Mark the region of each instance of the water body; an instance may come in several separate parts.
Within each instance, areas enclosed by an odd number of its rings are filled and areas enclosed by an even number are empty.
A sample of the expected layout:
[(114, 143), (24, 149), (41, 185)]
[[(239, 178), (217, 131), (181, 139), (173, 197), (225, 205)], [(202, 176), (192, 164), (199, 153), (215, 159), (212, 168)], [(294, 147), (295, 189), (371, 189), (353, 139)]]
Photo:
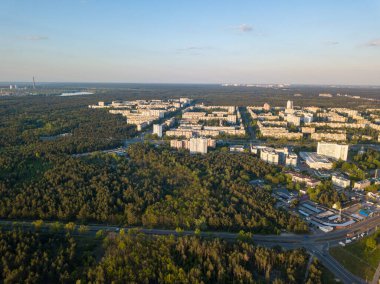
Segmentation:
[(95, 93), (89, 92), (73, 92), (71, 93), (63, 93), (59, 96), (64, 96), (62, 97), (69, 96), (78, 96), (87, 95), (91, 95)]

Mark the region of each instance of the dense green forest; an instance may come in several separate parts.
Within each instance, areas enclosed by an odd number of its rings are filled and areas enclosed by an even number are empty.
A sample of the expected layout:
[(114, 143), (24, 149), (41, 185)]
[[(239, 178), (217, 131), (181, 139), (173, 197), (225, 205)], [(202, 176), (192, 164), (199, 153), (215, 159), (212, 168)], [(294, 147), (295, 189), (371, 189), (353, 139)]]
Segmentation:
[[(300, 219), (274, 207), (275, 201), (268, 191), (250, 186), (248, 182), (253, 179), (279, 170), (247, 154), (240, 155), (216, 152), (206, 156), (196, 155), (174, 151), (163, 146), (158, 148), (152, 145), (136, 144), (130, 147), (126, 157), (120, 157), (102, 154), (95, 154), (83, 157), (75, 157), (71, 154), (81, 153), (114, 147), (123, 144), (123, 139), (136, 135), (135, 127), (127, 124), (122, 116), (108, 114), (106, 111), (89, 109), (84, 104), (89, 98), (35, 97), (7, 99), (0, 104), (1, 123), (0, 128), (0, 218), (28, 218), (57, 220), (74, 220), (84, 222), (108, 222), (117, 224), (153, 227), (238, 231), (242, 229), (265, 233), (279, 233), (281, 229), (297, 232), (307, 231), (307, 226)], [(71, 133), (65, 136), (54, 136), (64, 133)], [(49, 136), (53, 139), (40, 139)]]
[(141, 234), (136, 231), (125, 233), (110, 233), (103, 241), (81, 236), (73, 236), (69, 234), (30, 232), (15, 229), (8, 231), (0, 231), (0, 283), (233, 283), (321, 283), (323, 272), (317, 262), (310, 267), (308, 279), (304, 279), (309, 256), (303, 249), (283, 251), (279, 248), (270, 249), (256, 246), (252, 243), (241, 240), (231, 243), (219, 239), (209, 240), (194, 236), (175, 237), (171, 236), (162, 236), (152, 237)]
[(102, 154), (84, 158), (62, 157), (48, 162), (46, 169), (42, 170), (32, 178), (20, 183), (11, 179), (0, 182), (0, 216), (4, 218), (33, 218), (109, 222), (127, 225), (142, 225), (147, 227), (182, 228), (192, 228), (237, 231), (241, 229), (264, 233), (278, 233), (282, 229), (298, 232), (307, 231), (307, 225), (296, 217), (274, 207), (275, 201), (268, 191), (261, 188), (254, 188), (248, 183), (251, 179), (264, 176), (275, 169), (271, 166), (250, 155), (215, 152), (206, 156), (174, 151), (164, 147), (157, 147), (147, 144), (134, 144), (128, 150), (128, 158)]
[(308, 255), (302, 250), (281, 251), (281, 249), (267, 249), (243, 242), (229, 243), (218, 239), (212, 240), (206, 240), (195, 237), (181, 237), (177, 239), (173, 237), (157, 237), (153, 239), (142, 235), (121, 234), (107, 238), (105, 242), (105, 255), (98, 265), (89, 271), (88, 276), (93, 282), (110, 282), (123, 283), (127, 282), (140, 283), (257, 283), (269, 281), (273, 283), (303, 283)]
[(22, 232), (21, 230), (5, 231), (0, 231), (0, 283), (75, 283), (76, 280), (84, 277), (83, 269), (88, 269), (90, 265), (95, 265), (95, 259), (93, 256), (93, 246), (78, 246), (78, 242), (72, 237), (55, 234), (42, 234), (30, 232)]

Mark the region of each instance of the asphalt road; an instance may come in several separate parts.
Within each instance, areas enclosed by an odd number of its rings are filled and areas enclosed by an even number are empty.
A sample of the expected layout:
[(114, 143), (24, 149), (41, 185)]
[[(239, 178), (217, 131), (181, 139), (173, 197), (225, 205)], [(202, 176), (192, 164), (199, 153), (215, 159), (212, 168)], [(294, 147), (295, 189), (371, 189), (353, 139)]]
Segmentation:
[(372, 281), (371, 284), (379, 284), (380, 282), (380, 262), (378, 266), (378, 267), (375, 273)]
[[(357, 223), (346, 229), (338, 230), (328, 233), (309, 235), (283, 234), (279, 235), (253, 235), (254, 242), (258, 245), (270, 247), (276, 246), (280, 246), (286, 249), (304, 248), (319, 259), (321, 263), (325, 265), (332, 273), (344, 283), (350, 284), (355, 283), (366, 283), (362, 280), (348, 271), (328, 253), (329, 247), (338, 246), (341, 241), (345, 242), (347, 233), (357, 232), (358, 233), (365, 232), (372, 233), (380, 224), (380, 216), (376, 216)], [(126, 231), (134, 228), (112, 226), (114, 225), (88, 224), (88, 231), (83, 234), (95, 236), (96, 232), (100, 230), (107, 232), (116, 232), (123, 228)], [(180, 233), (173, 230), (138, 228), (139, 232), (151, 235), (194, 235), (195, 231), (184, 231)], [(200, 236), (208, 238), (219, 238), (229, 240), (236, 240), (239, 235), (235, 233), (212, 231), (214, 232), (201, 232)], [(18, 221), (18, 225), (22, 227), (29, 228), (33, 227), (32, 221)], [(5, 227), (14, 225), (14, 221), (4, 220), (0, 220), (0, 226)], [(46, 226), (45, 230), (49, 230)]]

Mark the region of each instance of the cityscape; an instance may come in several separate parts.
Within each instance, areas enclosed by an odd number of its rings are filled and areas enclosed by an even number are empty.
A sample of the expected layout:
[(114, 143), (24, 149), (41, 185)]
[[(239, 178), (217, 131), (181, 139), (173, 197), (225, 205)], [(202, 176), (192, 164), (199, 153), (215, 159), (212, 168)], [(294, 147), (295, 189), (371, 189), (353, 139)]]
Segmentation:
[(375, 0), (335, 2), (331, 1), (206, 1), (178, 2), (168, 0), (131, 2), (118, 0), (110, 2), (69, 0), (63, 1), (4, 1), (0, 10), (1, 54), (0, 79), (0, 283), (270, 283), (281, 284), (345, 283), (380, 284), (380, 2)]

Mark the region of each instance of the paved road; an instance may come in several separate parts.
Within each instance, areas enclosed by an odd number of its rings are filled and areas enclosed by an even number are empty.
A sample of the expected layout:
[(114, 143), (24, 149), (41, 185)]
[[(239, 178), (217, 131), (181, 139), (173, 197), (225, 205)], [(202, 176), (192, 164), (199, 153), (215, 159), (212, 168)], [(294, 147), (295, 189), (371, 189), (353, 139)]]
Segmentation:
[(338, 278), (344, 283), (350, 284), (357, 283), (366, 283), (365, 281), (354, 275), (345, 269), (339, 262), (329, 255), (327, 251), (321, 251), (317, 249), (314, 249), (316, 257), (317, 257), (322, 264), (326, 267)]
[(310, 255), (309, 260), (307, 264), (304, 278), (304, 282), (306, 283), (308, 276), (311, 264), (312, 264), (314, 256), (314, 252), (313, 251)]
[(249, 135), (251, 140), (256, 140), (256, 134), (253, 128), (252, 128), (250, 115), (247, 111), (247, 108), (245, 107), (241, 107), (240, 110), (241, 116), (243, 120)]
[(378, 266), (378, 267), (375, 273), (372, 281), (371, 284), (379, 284), (380, 282), (380, 262)]
[[(286, 249), (304, 248), (308, 251), (313, 254), (338, 278), (344, 283), (350, 284), (355, 283), (366, 283), (348, 271), (328, 253), (328, 248), (332, 246), (337, 246), (340, 241), (345, 241), (347, 233), (358, 232), (373, 232), (380, 223), (380, 216), (376, 216), (355, 224), (348, 228), (343, 230), (339, 230), (328, 233), (309, 235), (281, 234), (282, 235), (254, 235), (253, 239), (256, 244), (269, 247), (280, 246)], [(195, 235), (194, 231), (186, 231), (179, 233), (174, 230), (138, 228), (140, 232), (151, 235)], [(89, 224), (86, 234), (94, 236), (98, 230), (116, 232), (122, 229), (127, 231), (134, 228), (122, 228), (111, 225)], [(202, 232), (199, 234), (203, 237), (219, 238), (229, 240), (236, 240), (239, 234), (226, 232)], [(12, 226), (14, 222), (6, 220), (0, 220), (0, 226)], [(32, 221), (18, 222), (19, 226), (32, 227)]]

